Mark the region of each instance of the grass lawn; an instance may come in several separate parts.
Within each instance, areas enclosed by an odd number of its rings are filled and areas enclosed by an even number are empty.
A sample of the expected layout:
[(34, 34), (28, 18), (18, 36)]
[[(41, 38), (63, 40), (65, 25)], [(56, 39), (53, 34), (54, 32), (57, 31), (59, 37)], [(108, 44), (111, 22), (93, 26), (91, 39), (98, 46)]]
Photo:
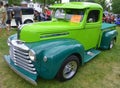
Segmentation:
[[(3, 30), (0, 39), (0, 88), (120, 88), (120, 53), (120, 35), (118, 35), (118, 38), (115, 47), (109, 51), (109, 50), (102, 51), (101, 54), (100, 54), (94, 58), (94, 59), (87, 63), (83, 66), (79, 68), (78, 72), (74, 78), (68, 81), (64, 82), (60, 82), (55, 79), (51, 80), (47, 80), (39, 78), (38, 81), (38, 85), (36, 86), (34, 86), (27, 82), (22, 78), (16, 74), (16, 73), (11, 70), (3, 59), (3, 56), (9, 52), (9, 49), (6, 42), (7, 42), (8, 34), (7, 36), (5, 30)], [(17, 30), (11, 30), (10, 33), (10, 35), (17, 32), (15, 31)], [(120, 27), (117, 27), (118, 32), (120, 33)]]

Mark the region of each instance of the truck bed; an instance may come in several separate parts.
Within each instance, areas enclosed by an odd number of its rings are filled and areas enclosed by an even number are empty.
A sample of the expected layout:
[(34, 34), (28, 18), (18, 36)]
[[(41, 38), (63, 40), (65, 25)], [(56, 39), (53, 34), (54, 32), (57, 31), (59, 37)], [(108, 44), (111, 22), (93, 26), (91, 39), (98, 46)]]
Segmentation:
[(101, 29), (104, 30), (109, 28), (117, 26), (116, 25), (116, 24), (104, 23), (102, 23), (102, 25)]

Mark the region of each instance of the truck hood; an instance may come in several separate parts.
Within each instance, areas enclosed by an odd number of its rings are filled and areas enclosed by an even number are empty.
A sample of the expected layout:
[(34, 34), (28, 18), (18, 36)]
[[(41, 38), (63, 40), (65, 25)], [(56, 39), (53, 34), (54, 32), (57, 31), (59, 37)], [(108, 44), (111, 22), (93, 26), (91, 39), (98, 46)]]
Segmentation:
[(43, 40), (52, 38), (63, 37), (65, 38), (65, 35), (67, 35), (66, 37), (69, 35), (70, 31), (79, 29), (81, 28), (81, 24), (79, 23), (74, 23), (61, 21), (57, 22), (59, 21), (50, 21), (48, 22), (38, 22), (30, 24), (25, 25), (23, 26), (19, 35), (20, 37), (19, 39), (26, 42), (33, 42)]

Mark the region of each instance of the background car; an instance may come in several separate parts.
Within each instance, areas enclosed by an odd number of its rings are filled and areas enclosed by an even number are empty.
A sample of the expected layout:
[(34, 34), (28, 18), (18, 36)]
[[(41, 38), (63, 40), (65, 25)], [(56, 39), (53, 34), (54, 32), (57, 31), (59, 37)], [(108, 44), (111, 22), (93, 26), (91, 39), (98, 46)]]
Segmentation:
[[(32, 8), (25, 7), (21, 7), (22, 13), (22, 23), (24, 24), (28, 23), (32, 23), (34, 21), (33, 17), (34, 19), (34, 9)], [(12, 14), (11, 26), (16, 26), (15, 19), (14, 18), (14, 14)], [(12, 10), (10, 11), (13, 11), (13, 7), (8, 8)]]

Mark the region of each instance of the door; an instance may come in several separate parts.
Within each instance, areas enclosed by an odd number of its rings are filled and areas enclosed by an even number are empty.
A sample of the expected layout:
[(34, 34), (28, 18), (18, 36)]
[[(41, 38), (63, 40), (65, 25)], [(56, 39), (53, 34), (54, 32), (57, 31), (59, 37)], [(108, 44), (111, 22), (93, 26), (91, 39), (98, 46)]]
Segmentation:
[(85, 32), (86, 36), (86, 42), (89, 44), (86, 44), (85, 49), (87, 50), (92, 48), (96, 48), (99, 42), (101, 30), (101, 23), (102, 25), (100, 14), (101, 16), (100, 12), (102, 11), (98, 10), (90, 10), (89, 9), (88, 14), (86, 21), (85, 30), (86, 34)]

